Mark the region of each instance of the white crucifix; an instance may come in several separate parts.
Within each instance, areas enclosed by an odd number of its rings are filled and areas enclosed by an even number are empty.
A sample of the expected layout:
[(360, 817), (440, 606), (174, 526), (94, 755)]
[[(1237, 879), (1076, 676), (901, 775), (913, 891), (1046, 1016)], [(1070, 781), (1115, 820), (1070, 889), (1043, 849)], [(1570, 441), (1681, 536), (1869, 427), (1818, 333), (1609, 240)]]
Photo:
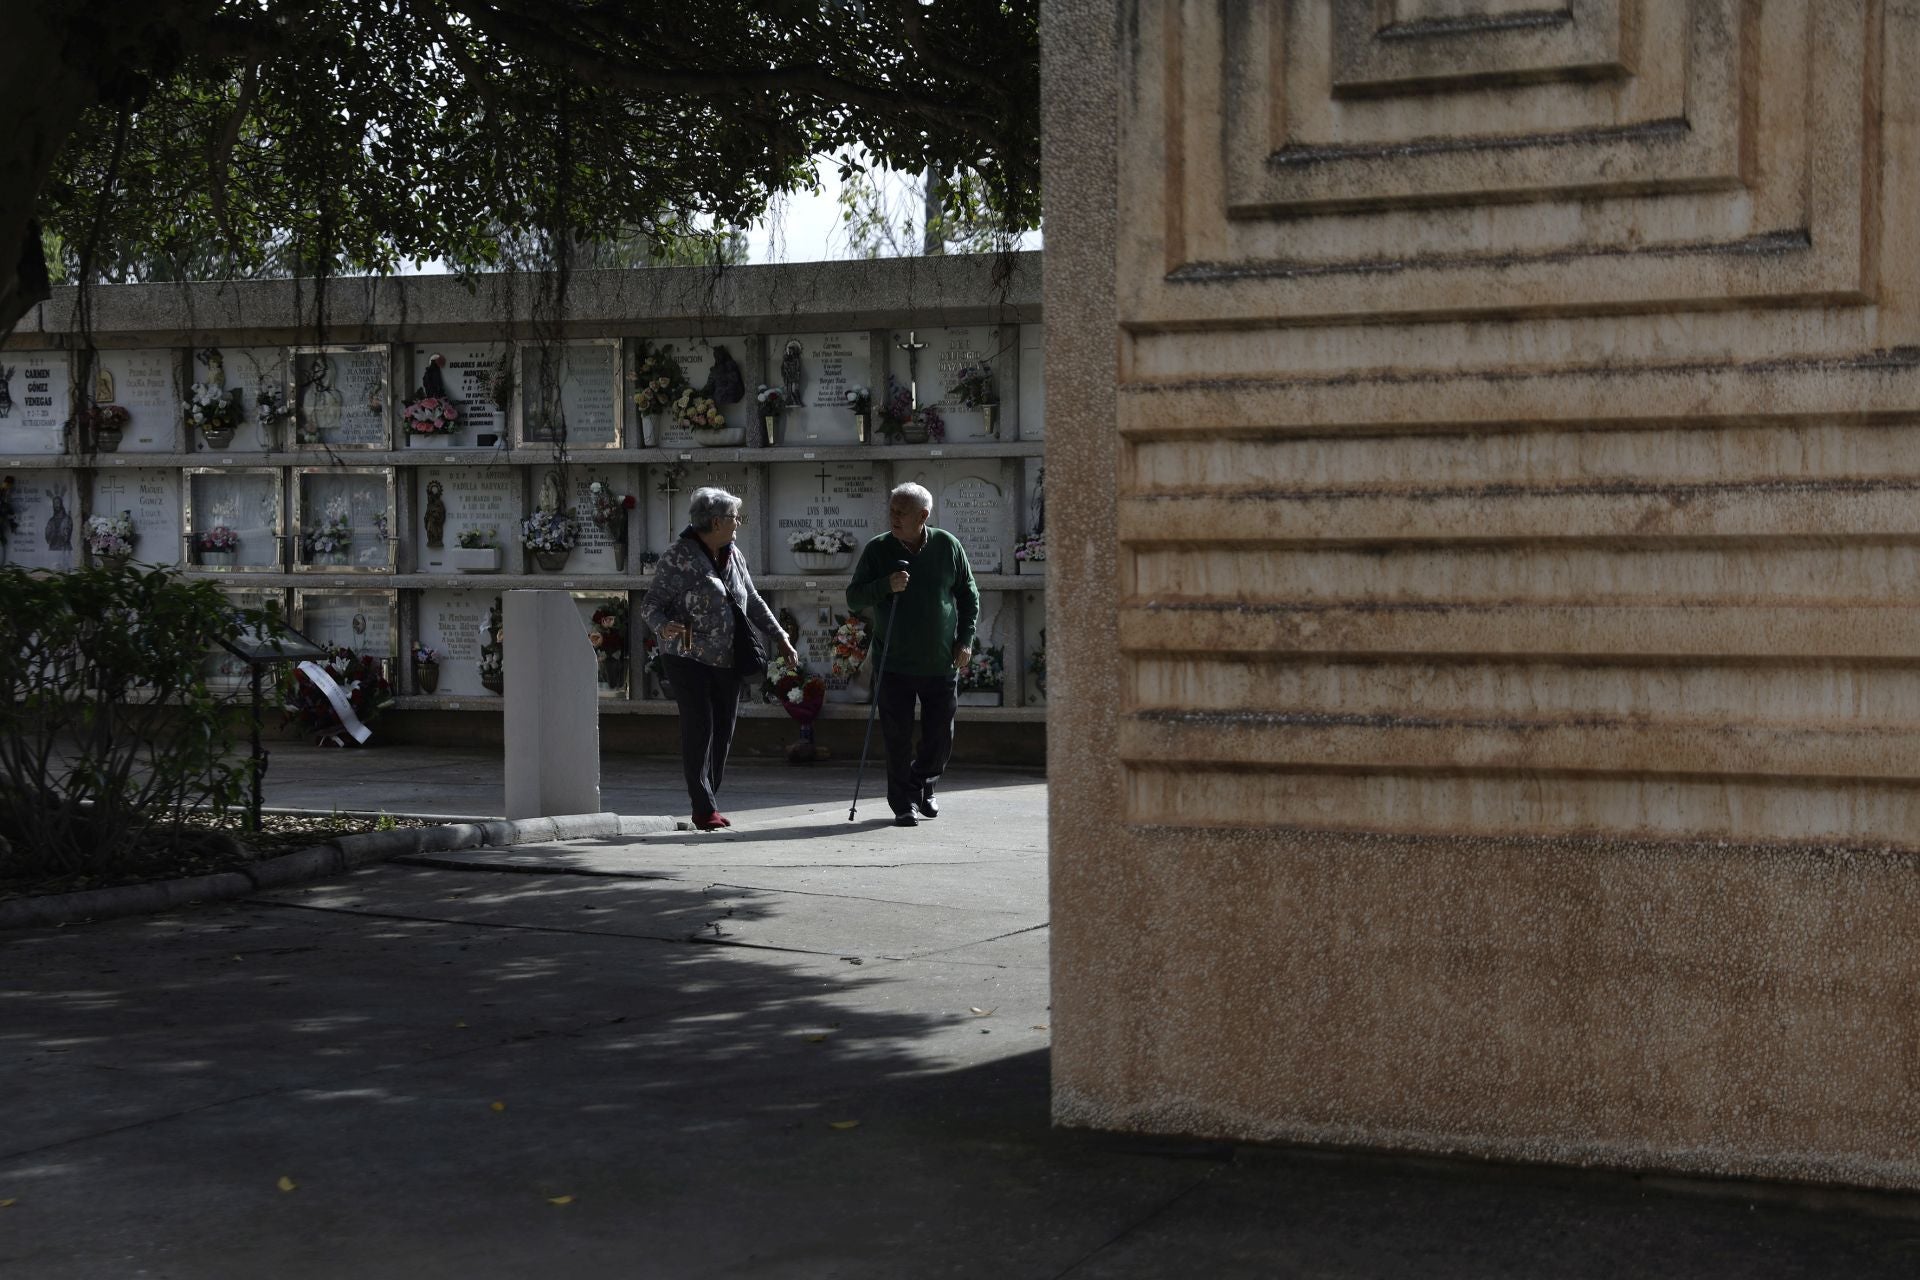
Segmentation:
[(910, 330), (907, 340), (903, 342), (897, 342), (896, 346), (909, 354), (911, 401), (911, 408), (918, 410), (917, 371), (917, 352), (929, 344), (917, 339), (917, 330)]

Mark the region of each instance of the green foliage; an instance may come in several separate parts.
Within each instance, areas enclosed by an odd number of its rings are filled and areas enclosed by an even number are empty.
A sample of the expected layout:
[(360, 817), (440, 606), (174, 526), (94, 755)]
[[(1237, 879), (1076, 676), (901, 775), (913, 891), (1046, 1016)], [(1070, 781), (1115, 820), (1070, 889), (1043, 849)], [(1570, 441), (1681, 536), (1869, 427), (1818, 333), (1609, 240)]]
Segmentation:
[(844, 178), (837, 198), (850, 250), (857, 257), (874, 258), (943, 253), (1003, 253), (1017, 247), (1022, 229), (997, 212), (982, 179), (976, 174), (957, 174), (941, 182), (860, 171)]
[(236, 609), (212, 584), (185, 582), (175, 570), (88, 570), (48, 575), (0, 567), (0, 683), (0, 878), (137, 870), (167, 857), (187, 811), (205, 805), (220, 814), (240, 802), (248, 774), (244, 763), (230, 761), (224, 704), (204, 684), (205, 658), (219, 635), (235, 636), (244, 624), (272, 635), (279, 627), (277, 615)]

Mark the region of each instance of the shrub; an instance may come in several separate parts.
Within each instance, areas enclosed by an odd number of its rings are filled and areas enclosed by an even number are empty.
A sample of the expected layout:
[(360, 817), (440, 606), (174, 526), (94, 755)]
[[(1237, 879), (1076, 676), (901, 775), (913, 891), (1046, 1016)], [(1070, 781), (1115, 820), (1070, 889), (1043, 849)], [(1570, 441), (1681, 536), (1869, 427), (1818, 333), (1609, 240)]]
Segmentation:
[(231, 759), (226, 705), (206, 687), (205, 659), (218, 640), (250, 625), (270, 634), (280, 629), (277, 615), (237, 608), (212, 584), (186, 582), (176, 570), (86, 570), (48, 576), (0, 567), (0, 741), (0, 878), (134, 871), (166, 864), (177, 847), (192, 839), (180, 825), (188, 811), (204, 806), (221, 815), (240, 802), (249, 776), (245, 759)]

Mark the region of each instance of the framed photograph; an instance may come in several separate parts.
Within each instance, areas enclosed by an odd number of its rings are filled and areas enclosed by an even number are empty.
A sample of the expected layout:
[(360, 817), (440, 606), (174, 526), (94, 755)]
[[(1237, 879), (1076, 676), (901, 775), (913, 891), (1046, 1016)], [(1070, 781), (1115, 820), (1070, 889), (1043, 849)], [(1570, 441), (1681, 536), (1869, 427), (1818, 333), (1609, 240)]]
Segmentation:
[(360, 573), (393, 573), (396, 565), (397, 531), (395, 472), (392, 467), (309, 467), (292, 468), (292, 567), (295, 572)]
[(520, 410), (515, 427), (515, 444), (551, 444), (564, 442), (569, 449), (612, 449), (622, 447), (623, 433), (622, 395), (624, 384), (620, 338), (574, 340), (548, 346), (521, 344), (518, 348)]
[(212, 572), (280, 572), (286, 562), (287, 529), (281, 469), (272, 467), (243, 468), (191, 468), (185, 469), (181, 520), (182, 544), (189, 565)]
[(390, 348), (384, 344), (295, 347), (289, 351), (287, 399), (293, 431), (292, 448), (383, 451), (391, 448), (390, 403)]

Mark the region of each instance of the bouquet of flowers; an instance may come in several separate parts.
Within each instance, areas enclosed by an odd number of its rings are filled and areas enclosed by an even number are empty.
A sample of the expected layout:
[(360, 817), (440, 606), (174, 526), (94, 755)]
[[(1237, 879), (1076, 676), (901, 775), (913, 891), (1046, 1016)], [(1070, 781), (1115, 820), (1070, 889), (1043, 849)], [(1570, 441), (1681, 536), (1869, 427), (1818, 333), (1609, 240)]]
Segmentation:
[(305, 551), (310, 558), (315, 556), (344, 554), (352, 543), (352, 529), (344, 499), (336, 498), (328, 502), (325, 520), (314, 528), (303, 533), (302, 540)]
[(1013, 557), (1018, 561), (1029, 562), (1043, 562), (1047, 560), (1047, 549), (1046, 536), (1042, 534), (1033, 534), (1025, 537), (1016, 544)]
[(271, 440), (278, 424), (289, 415), (289, 409), (284, 392), (264, 384), (256, 394), (255, 403), (255, 418), (256, 426), (263, 440)]
[(131, 555), (137, 535), (130, 511), (124, 511), (117, 517), (98, 515), (88, 517), (83, 536), (87, 548), (94, 557), (125, 557)]
[(497, 526), (489, 525), (470, 527), (462, 530), (457, 536), (457, 546), (462, 549), (474, 550), (483, 549), (497, 549), (499, 545)]
[(671, 344), (656, 348), (643, 341), (639, 355), (639, 364), (636, 376), (639, 388), (634, 395), (635, 408), (642, 414), (668, 412), (688, 387), (683, 371), (672, 355)]
[(641, 574), (651, 573), (657, 565), (660, 559), (660, 554), (655, 552), (644, 552), (640, 558)]
[(236, 552), (240, 541), (238, 533), (226, 525), (217, 525), (197, 535), (194, 544), (196, 551), (204, 553), (211, 552)]
[(917, 425), (925, 430), (929, 441), (941, 443), (945, 439), (944, 418), (937, 408), (930, 406), (914, 409), (909, 389), (901, 385), (889, 374), (887, 396), (880, 409), (878, 426), (881, 433), (891, 440), (898, 441), (905, 435), (910, 426)]
[(853, 414), (860, 415), (868, 413), (871, 408), (871, 394), (869, 389), (865, 387), (850, 387), (846, 394), (846, 405)]
[(774, 415), (789, 407), (786, 401), (785, 393), (782, 389), (760, 384), (757, 391), (757, 398), (760, 414), (764, 416)]
[(431, 436), (451, 433), (458, 426), (459, 406), (449, 398), (433, 396), (422, 396), (402, 404), (401, 415), (403, 429), (411, 436)]
[(187, 399), (182, 402), (186, 424), (191, 428), (206, 432), (229, 431), (238, 427), (241, 414), (233, 396), (223, 385), (196, 382), (190, 385)]
[(637, 505), (634, 495), (621, 495), (614, 492), (610, 486), (596, 480), (590, 484), (591, 517), (596, 526), (604, 530), (617, 542), (624, 543), (630, 513)]
[[(345, 733), (343, 722), (322, 689), (299, 666), (289, 664), (281, 682), (283, 725), (297, 725), (302, 733), (313, 733), (318, 743), (344, 746), (353, 739)], [(349, 705), (361, 722), (369, 725), (393, 699), (393, 691), (382, 661), (370, 655), (357, 655), (349, 648), (337, 649), (322, 669), (345, 691)]]
[(778, 702), (791, 718), (803, 725), (808, 725), (818, 716), (825, 702), (826, 684), (822, 677), (807, 673), (803, 667), (790, 662), (781, 655), (770, 659), (763, 686), (764, 699)]
[(673, 403), (671, 411), (677, 421), (694, 432), (726, 430), (728, 426), (723, 413), (713, 399), (691, 388), (687, 388), (680, 393)]
[(628, 627), (627, 608), (624, 604), (608, 602), (595, 610), (590, 619), (589, 641), (596, 652), (596, 657), (603, 659), (617, 659), (626, 657), (628, 649)]
[(491, 605), (488, 616), (479, 626), (480, 648), (478, 662), (478, 674), (484, 686), (497, 692), (502, 688), (504, 676), (504, 651), (502, 610), (500, 597), (495, 596)]
[(971, 364), (961, 368), (949, 390), (958, 405), (964, 408), (973, 409), (983, 405), (999, 403), (992, 385), (992, 371), (989, 365), (983, 363), (976, 365)]
[(437, 651), (429, 647), (416, 643), (412, 649), (412, 661), (415, 666), (428, 665), (436, 665), (438, 661)]
[(810, 529), (792, 531), (788, 536), (790, 550), (805, 553), (837, 554), (856, 550), (857, 541), (851, 532), (841, 529)]
[(524, 548), (532, 553), (569, 551), (577, 543), (579, 532), (577, 523), (570, 515), (560, 512), (549, 512), (536, 510), (521, 522), (521, 535)]
[(848, 614), (832, 636), (833, 655), (831, 667), (832, 674), (837, 678), (850, 679), (858, 673), (867, 659), (871, 642), (871, 630), (866, 620), (858, 614)]
[(959, 675), (958, 688), (960, 692), (975, 691), (995, 691), (1004, 688), (1004, 674), (1003, 647), (993, 647), (975, 653), (966, 668)]

